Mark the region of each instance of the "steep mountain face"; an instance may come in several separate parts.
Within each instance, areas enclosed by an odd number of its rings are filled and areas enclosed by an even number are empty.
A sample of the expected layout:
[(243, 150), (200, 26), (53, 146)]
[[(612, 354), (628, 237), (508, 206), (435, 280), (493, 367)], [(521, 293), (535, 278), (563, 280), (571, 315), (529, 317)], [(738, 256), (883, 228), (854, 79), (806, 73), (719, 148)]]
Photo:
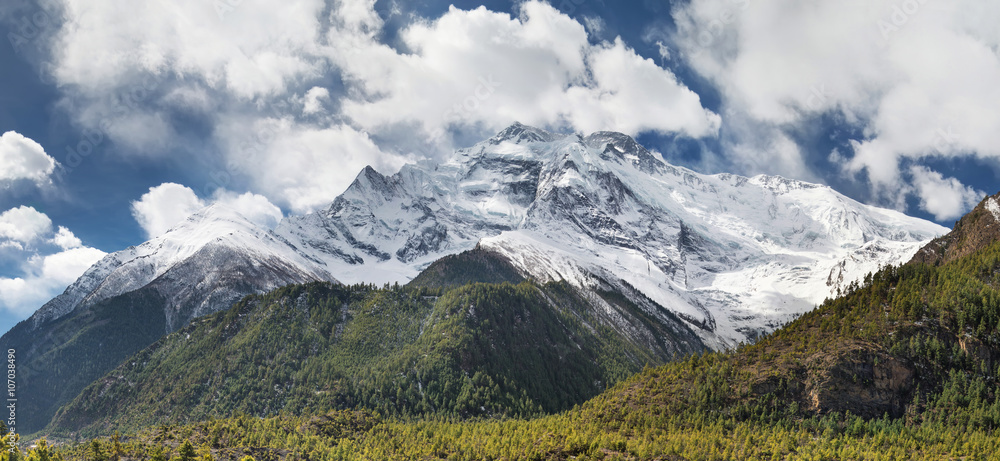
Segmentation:
[(882, 266), (906, 261), (928, 240), (947, 231), (940, 226), (895, 212), (863, 205), (822, 186), (770, 176), (703, 175), (665, 163), (624, 134), (603, 132), (586, 136), (561, 136), (516, 123), (487, 141), (459, 151), (448, 162), (407, 164), (399, 173), (387, 177), (367, 167), (345, 193), (320, 213), (284, 220), (274, 233), (345, 282), (404, 282), (441, 257), (479, 246), (507, 259), (519, 272), (540, 281), (566, 281), (583, 290), (609, 284), (614, 291), (634, 290), (653, 301), (652, 316), (670, 311), (698, 330), (706, 343), (717, 349), (752, 340), (808, 310), (847, 285)]
[(108, 255), (89, 269), (63, 293), (41, 307), (29, 320), (34, 327), (104, 300), (151, 285), (166, 299), (168, 332), (179, 328), (195, 317), (217, 311), (250, 293), (268, 291), (287, 284), (319, 280), (335, 280), (327, 271), (312, 262), (304, 259), (285, 244), (235, 211), (220, 205), (214, 205), (200, 211), (163, 235), (137, 246)]
[(18, 324), (0, 339), (4, 347), (16, 349), (23, 366), (18, 369), (21, 389), (19, 427), (25, 434), (41, 429), (60, 406), (70, 400), (89, 383), (117, 365), (120, 361), (154, 342), (161, 336), (185, 325), (193, 318), (226, 308), (248, 294), (266, 292), (287, 284), (335, 279), (321, 267), (303, 259), (286, 245), (230, 209), (214, 206), (201, 211), (164, 235), (143, 244), (107, 256), (92, 267), (62, 294), (45, 305), (30, 318)]
[(72, 399), (86, 386), (119, 364), (127, 357), (156, 341), (166, 330), (165, 301), (155, 290), (144, 288), (113, 297), (47, 322), (35, 329), (29, 319), (17, 325), (2, 337), (3, 347), (15, 349), (18, 357), (17, 378), (18, 389), (17, 420), (19, 433), (28, 434), (44, 428), (58, 408)]
[(1000, 193), (987, 197), (982, 201), (970, 212), (957, 221), (951, 232), (932, 241), (914, 255), (911, 262), (940, 265), (962, 257), (982, 249), (996, 241), (1000, 240)]

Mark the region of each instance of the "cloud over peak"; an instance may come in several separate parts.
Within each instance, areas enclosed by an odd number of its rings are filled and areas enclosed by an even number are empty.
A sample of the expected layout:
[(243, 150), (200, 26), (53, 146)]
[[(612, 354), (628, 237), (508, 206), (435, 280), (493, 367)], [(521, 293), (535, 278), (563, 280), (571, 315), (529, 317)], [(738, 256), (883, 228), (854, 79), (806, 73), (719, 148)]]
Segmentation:
[(331, 57), (358, 92), (343, 102), (343, 114), (360, 127), (375, 132), (389, 125), (418, 124), (429, 138), (451, 126), (483, 127), (489, 130), (501, 129), (515, 119), (537, 126), (569, 128), (583, 133), (611, 129), (631, 134), (649, 131), (684, 134), (693, 137), (716, 136), (720, 121), (718, 116), (702, 107), (699, 96), (679, 82), (671, 72), (642, 57), (620, 39), (591, 45), (585, 26), (544, 2), (532, 1), (523, 3), (518, 18), (481, 7), (467, 11), (453, 7), (437, 20), (414, 23), (400, 33), (406, 54), (380, 43), (374, 35), (357, 35), (353, 30), (334, 29), (330, 31)]
[(210, 199), (203, 200), (190, 188), (180, 184), (167, 182), (151, 188), (137, 200), (132, 202), (132, 215), (150, 239), (163, 235), (195, 213), (210, 205), (221, 205), (236, 211), (255, 224), (268, 229), (274, 229), (283, 217), (281, 210), (261, 195), (250, 193), (239, 194), (223, 189), (217, 189)]
[[(490, 134), (516, 120), (539, 126), (588, 132), (611, 129), (628, 133), (656, 132), (698, 137), (718, 135), (720, 116), (702, 107), (699, 96), (677, 80), (673, 73), (642, 57), (622, 40), (596, 42), (584, 25), (546, 3), (534, 0), (517, 4), (513, 15), (480, 7), (468, 11), (453, 7), (434, 19), (412, 17), (392, 31), (399, 43), (385, 44), (386, 26), (371, 0), (293, 0), (277, 8), (261, 0), (247, 0), (218, 12), (207, 2), (195, 0), (133, 4), (117, 0), (62, 0), (66, 21), (56, 28), (49, 48), (56, 81), (63, 92), (62, 105), (80, 126), (101, 131), (123, 155), (160, 155), (202, 143), (199, 152), (213, 152), (227, 168), (223, 175), (237, 176), (273, 201), (298, 212), (314, 210), (345, 189), (356, 171), (369, 163), (389, 172), (411, 158), (443, 155), (468, 138)], [(188, 139), (181, 123), (193, 113), (210, 126), (202, 139)]]

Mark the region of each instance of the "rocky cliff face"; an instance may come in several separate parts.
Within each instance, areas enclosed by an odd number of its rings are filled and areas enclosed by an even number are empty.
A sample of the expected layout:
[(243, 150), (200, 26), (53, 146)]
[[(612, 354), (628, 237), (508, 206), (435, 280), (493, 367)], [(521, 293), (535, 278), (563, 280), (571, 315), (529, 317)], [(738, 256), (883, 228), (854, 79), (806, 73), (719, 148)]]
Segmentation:
[(909, 402), (908, 398), (916, 386), (914, 366), (883, 351), (872, 350), (864, 345), (855, 345), (847, 350), (831, 355), (818, 356), (808, 367), (817, 370), (805, 384), (804, 395), (807, 410), (821, 414), (836, 412), (843, 414), (847, 412), (868, 418), (876, 418), (888, 413), (892, 417), (902, 416)]
[(1000, 239), (1000, 193), (987, 197), (970, 212), (957, 221), (952, 231), (948, 234), (934, 240), (917, 252), (912, 259), (912, 263), (924, 263), (934, 265), (940, 265), (967, 255), (979, 250)]

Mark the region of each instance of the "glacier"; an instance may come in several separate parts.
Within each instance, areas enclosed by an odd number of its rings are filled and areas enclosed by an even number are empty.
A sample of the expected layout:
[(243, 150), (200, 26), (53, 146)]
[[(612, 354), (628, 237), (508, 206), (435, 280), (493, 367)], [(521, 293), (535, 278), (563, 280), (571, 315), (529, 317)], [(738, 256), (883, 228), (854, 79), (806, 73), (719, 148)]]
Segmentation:
[(625, 283), (690, 324), (710, 347), (722, 349), (759, 338), (885, 265), (905, 263), (927, 241), (948, 231), (944, 227), (894, 211), (861, 204), (827, 187), (775, 176), (706, 175), (668, 164), (623, 133), (602, 132), (585, 136), (556, 134), (516, 123), (488, 140), (457, 152), (445, 162), (424, 161), (404, 166), (398, 173), (387, 177), (367, 167), (345, 193), (319, 213), (285, 219), (274, 232), (345, 282), (406, 282), (439, 257), (478, 247), (501, 254), (527, 275), (541, 282), (565, 280), (582, 289)]
[(948, 231), (944, 227), (894, 211), (862, 204), (824, 186), (773, 176), (706, 175), (669, 164), (622, 133), (558, 134), (516, 123), (491, 138), (456, 152), (444, 161), (424, 160), (403, 166), (396, 174), (385, 175), (368, 166), (328, 207), (306, 215), (287, 217), (273, 230), (259, 228), (235, 212), (216, 205), (198, 213), (163, 236), (106, 257), (32, 317), (37, 324), (118, 294), (155, 283), (171, 307), (174, 328), (199, 315), (228, 307), (225, 301), (285, 284), (321, 280), (349, 283), (406, 283), (437, 259), (478, 247), (502, 256), (528, 277), (540, 282), (565, 281), (584, 291), (610, 288), (647, 297), (651, 316), (677, 316), (689, 325), (710, 348), (723, 349), (761, 337), (883, 266), (904, 263), (927, 241)]

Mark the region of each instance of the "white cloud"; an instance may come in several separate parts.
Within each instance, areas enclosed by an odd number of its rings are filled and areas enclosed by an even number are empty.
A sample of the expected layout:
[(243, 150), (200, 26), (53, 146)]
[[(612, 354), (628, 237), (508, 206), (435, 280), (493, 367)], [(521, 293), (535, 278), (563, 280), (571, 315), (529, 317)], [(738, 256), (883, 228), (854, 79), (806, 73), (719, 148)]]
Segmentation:
[(243, 194), (238, 194), (228, 191), (219, 188), (213, 196), (213, 203), (223, 205), (236, 211), (255, 224), (268, 229), (274, 229), (284, 216), (279, 208), (273, 204), (264, 196), (248, 192)]
[(600, 37), (604, 31), (606, 27), (604, 19), (598, 16), (585, 16), (581, 19), (583, 19), (585, 27), (589, 35)]
[(256, 122), (250, 131), (256, 135), (248, 140), (238, 134), (246, 132), (246, 124), (237, 122), (221, 128), (221, 137), (240, 142), (228, 147), (232, 162), (251, 178), (256, 189), (298, 213), (310, 211), (329, 203), (344, 190), (365, 166), (371, 165), (383, 173), (394, 173), (407, 161), (405, 157), (382, 152), (369, 136), (345, 125), (317, 128), (298, 125), (287, 119), (267, 119)]
[(655, 44), (657, 45), (658, 51), (662, 59), (666, 61), (671, 59), (670, 48), (661, 41), (656, 41)]
[[(538, 0), (518, 3), (519, 16), (492, 12), (483, 7), (468, 12), (453, 7), (434, 21), (414, 17), (399, 33), (398, 49), (382, 43), (383, 21), (374, 10), (375, 0), (293, 0), (275, 8), (263, 0), (245, 0), (220, 16), (210, 1), (188, 0), (135, 4), (122, 0), (59, 0), (66, 19), (49, 45), (56, 83), (65, 96), (59, 105), (81, 126), (100, 130), (120, 152), (130, 155), (156, 155), (192, 146), (185, 127), (174, 123), (193, 113), (207, 125), (197, 150), (224, 156), (227, 169), (222, 175), (248, 183), (269, 199), (298, 213), (329, 203), (367, 165), (391, 173), (418, 148), (448, 152), (455, 144), (454, 135), (491, 133), (515, 121), (585, 132), (612, 129), (634, 134), (653, 131), (699, 137), (717, 135), (720, 117), (702, 107), (699, 97), (653, 61), (644, 59), (622, 41), (592, 44), (584, 25)], [(160, 233), (196, 203), (191, 193), (176, 207), (165, 203), (134, 213), (149, 233)], [(344, 82), (344, 89), (336, 95), (324, 87), (332, 80)]]
[(52, 221), (48, 216), (32, 207), (20, 206), (0, 213), (0, 240), (7, 239), (22, 243), (32, 243), (38, 240), (51, 231), (52, 225)]
[(164, 234), (171, 228), (205, 206), (204, 202), (198, 198), (193, 190), (185, 186), (174, 183), (164, 183), (158, 186), (153, 187), (137, 201), (133, 201), (131, 207), (133, 216), (147, 234), (148, 238), (154, 238)]
[(81, 247), (83, 242), (71, 232), (67, 227), (59, 226), (57, 231), (52, 239), (52, 243), (58, 246), (64, 250), (68, 250)]
[[(1000, 97), (1000, 55), (1000, 32), (984, 18), (1000, 18), (1000, 3), (981, 0), (930, 2), (919, 0), (848, 0), (836, 2), (697, 0), (675, 7), (673, 13), (679, 28), (675, 38), (685, 59), (700, 73), (715, 82), (723, 93), (727, 122), (740, 117), (781, 129), (814, 123), (817, 115), (832, 112), (864, 128), (864, 136), (853, 143), (853, 156), (844, 156), (846, 173), (865, 172), (877, 194), (890, 201), (903, 202), (898, 191), (906, 186), (907, 176), (903, 167), (928, 158), (973, 157), (994, 160), (1000, 157), (1000, 112), (995, 109)], [(938, 216), (951, 215), (954, 207), (934, 204)], [(927, 179), (927, 174), (911, 177)]]
[(0, 213), (0, 249), (5, 249), (4, 257), (12, 256), (21, 263), (19, 275), (14, 277), (0, 277), (0, 309), (6, 310), (18, 317), (25, 317), (51, 298), (60, 293), (89, 267), (105, 255), (103, 251), (83, 246), (81, 241), (67, 228), (59, 226), (57, 231), (53, 232), (51, 218), (31, 207), (21, 206)]
[(63, 291), (91, 266), (106, 255), (103, 251), (87, 247), (81, 247), (66, 250), (46, 256), (35, 255), (27, 260), (23, 268), (24, 272), (23, 276), (11, 278), (0, 277), (0, 308), (20, 317), (26, 317), (45, 303)]
[(300, 0), (283, 3), (280, 9), (263, 0), (246, 0), (221, 17), (214, 7), (215, 2), (199, 0), (180, 0), (168, 2), (132, 2), (125, 0), (61, 0), (66, 21), (62, 26), (53, 47), (57, 60), (56, 77), (62, 85), (75, 85), (86, 93), (99, 93), (108, 89), (137, 83), (136, 78), (140, 73), (155, 76), (169, 73), (207, 83), (214, 88), (225, 88), (246, 99), (282, 92), (289, 82), (303, 75), (316, 72), (316, 63), (308, 60), (309, 50), (316, 46), (319, 16), (324, 7), (323, 0)]
[(9, 131), (0, 136), (0, 181), (25, 179), (33, 181), (38, 184), (47, 183), (56, 166), (56, 161), (46, 153), (40, 144), (14, 131)]
[(911, 167), (910, 171), (913, 176), (913, 184), (920, 199), (920, 207), (926, 211), (934, 215), (936, 220), (943, 221), (953, 219), (961, 216), (978, 203), (987, 194), (964, 185), (955, 178), (944, 178), (942, 174), (931, 170), (925, 167), (916, 167)]
[(310, 115), (323, 111), (323, 102), (329, 100), (330, 94), (326, 88), (318, 87), (312, 87), (305, 95), (303, 111), (303, 114)]
[(399, 34), (408, 54), (402, 54), (372, 38), (350, 29), (336, 28), (330, 32), (331, 58), (344, 72), (357, 96), (343, 102), (343, 113), (365, 130), (378, 132), (392, 125), (418, 125), (428, 137), (450, 125), (499, 129), (515, 120), (538, 126), (566, 126), (582, 132), (611, 129), (633, 134), (644, 131), (677, 132), (696, 137), (716, 135), (720, 117), (702, 107), (698, 96), (677, 81), (672, 73), (639, 56), (621, 41), (591, 46), (584, 26), (545, 3), (530, 1), (522, 4), (519, 18), (481, 8), (469, 11), (453, 8), (434, 22), (416, 22)]
[(323, 0), (297, 0), (283, 3), (280, 9), (263, 0), (242, 0), (239, 5), (216, 11), (219, 1), (186, 0), (136, 3), (123, 0), (58, 0), (65, 19), (49, 45), (53, 65), (52, 74), (58, 86), (64, 90), (64, 97), (60, 104), (82, 128), (99, 129), (129, 155), (160, 155), (185, 142), (172, 121), (171, 112), (213, 108), (224, 102), (254, 104), (263, 100), (285, 97), (287, 89), (304, 79), (319, 77), (329, 64), (317, 52)]
[(190, 187), (175, 183), (164, 183), (158, 186), (152, 187), (136, 201), (132, 201), (132, 212), (133, 216), (146, 233), (148, 238), (154, 238), (162, 235), (201, 209), (213, 205), (221, 205), (236, 211), (255, 224), (268, 229), (274, 229), (283, 217), (281, 210), (262, 195), (251, 193), (238, 194), (224, 189), (216, 189), (211, 198), (207, 200), (200, 199)]

